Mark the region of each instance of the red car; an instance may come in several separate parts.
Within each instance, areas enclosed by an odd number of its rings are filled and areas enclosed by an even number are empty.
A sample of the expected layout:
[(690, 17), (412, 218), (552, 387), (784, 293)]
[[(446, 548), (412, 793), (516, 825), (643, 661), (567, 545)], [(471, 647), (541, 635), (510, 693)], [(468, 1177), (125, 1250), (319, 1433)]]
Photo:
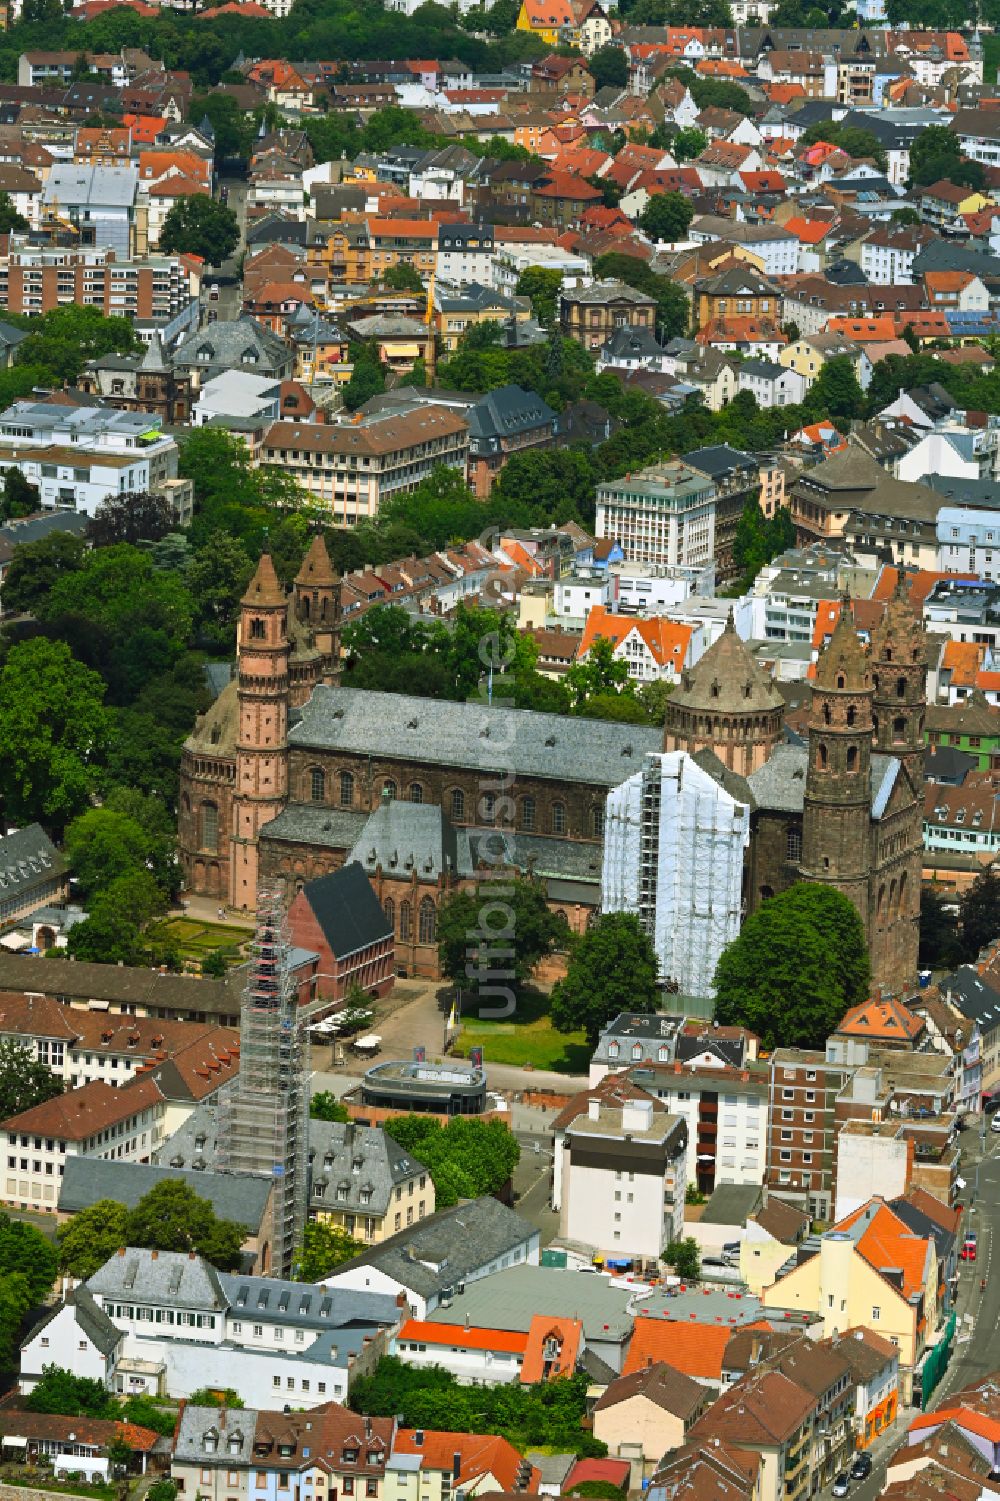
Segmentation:
[(974, 1262), (977, 1260), (977, 1237), (976, 1232), (966, 1232), (962, 1249), (960, 1255), (962, 1260)]

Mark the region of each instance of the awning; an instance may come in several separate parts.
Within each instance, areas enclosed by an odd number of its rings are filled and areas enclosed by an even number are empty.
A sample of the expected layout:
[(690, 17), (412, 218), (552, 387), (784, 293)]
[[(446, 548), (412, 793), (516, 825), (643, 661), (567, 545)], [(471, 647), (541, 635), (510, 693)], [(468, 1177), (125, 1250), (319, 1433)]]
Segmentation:
[(12, 932), (0, 938), (0, 946), (9, 951), (20, 952), (30, 947), (32, 941), (30, 935), (16, 932)]
[(4, 1435), (2, 1438), (2, 1446), (7, 1447), (26, 1448), (28, 1443), (28, 1438), (24, 1436), (12, 1435)]
[(381, 1035), (371, 1034), (357, 1040), (354, 1045), (356, 1049), (367, 1050), (378, 1048), (381, 1043)]

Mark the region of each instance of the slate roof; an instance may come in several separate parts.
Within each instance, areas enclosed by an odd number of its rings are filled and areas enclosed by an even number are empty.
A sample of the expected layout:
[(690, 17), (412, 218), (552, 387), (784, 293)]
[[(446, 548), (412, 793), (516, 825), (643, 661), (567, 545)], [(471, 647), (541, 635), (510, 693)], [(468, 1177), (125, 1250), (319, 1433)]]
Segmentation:
[(315, 805), (289, 803), (277, 816), (261, 827), (259, 838), (306, 844), (326, 848), (351, 849), (355, 847), (370, 815), (357, 811), (319, 807)]
[(334, 955), (340, 960), (393, 936), (393, 926), (387, 919), (361, 864), (354, 860), (334, 872), (309, 882), (303, 887), (302, 896), (308, 903)]
[(510, 384), (487, 392), (467, 412), (470, 439), (481, 443), (500, 440), (547, 425), (554, 430), (556, 414), (541, 397), (514, 384)]
[(40, 1322), (32, 1327), (27, 1338), (34, 1339), (59, 1313), (66, 1304), (75, 1308), (76, 1321), (82, 1331), (103, 1355), (108, 1356), (114, 1352), (124, 1337), (90, 1292), (85, 1284), (80, 1284), (67, 1295), (63, 1303), (58, 1303), (50, 1308)]
[(129, 1247), (121, 1250), (109, 1259), (85, 1284), (90, 1293), (105, 1300), (114, 1302), (133, 1296), (138, 1288), (146, 1302), (220, 1312), (226, 1310), (227, 1302), (218, 1271), (202, 1257), (179, 1252), (161, 1252)]
[[(778, 811), (799, 811), (803, 805), (808, 752), (804, 745), (780, 744), (774, 749), (766, 762), (746, 778), (758, 806)], [(873, 806), (883, 801), (899, 764), (896, 758), (883, 755), (872, 755), (870, 769)]]
[[(738, 635), (730, 615), (724, 631), (691, 669), (684, 671), (681, 684), (672, 694), (668, 704), (671, 713), (678, 708), (720, 713), (727, 707), (733, 707), (741, 713), (772, 712), (784, 708), (784, 701), (769, 675), (758, 666), (748, 648)], [(717, 679), (721, 686), (717, 694), (711, 690)], [(748, 683), (751, 687), (751, 696), (745, 696), (745, 687)]]
[(56, 878), (66, 873), (66, 863), (39, 824), (33, 823), (0, 839), (0, 901), (16, 900), (21, 892), (27, 893), (42, 880)]
[(342, 1272), (369, 1265), (422, 1297), (436, 1297), (440, 1291), (526, 1244), (538, 1232), (521, 1217), (492, 1197), (479, 1197), (438, 1212), (369, 1249), (331, 1274), (334, 1279)]
[(161, 974), (157, 971), (78, 961), (53, 960), (11, 953), (0, 948), (0, 990), (29, 991), (75, 1000), (103, 1000), (132, 1003), (146, 1007), (171, 1006), (183, 1012), (204, 1013), (209, 1015), (238, 1013), (240, 1005), (240, 977), (233, 971), (229, 980), (200, 979), (190, 976)]
[[(252, 364), (253, 372), (259, 375), (279, 373), (291, 368), (293, 353), (282, 339), (252, 318), (246, 317), (235, 320), (215, 322), (202, 329), (195, 330), (182, 339), (170, 357), (173, 368), (183, 370), (196, 369), (202, 373), (202, 378), (233, 369), (246, 368), (246, 352), (252, 351), (256, 357)], [(210, 358), (202, 362), (198, 357), (200, 350), (207, 350)]]
[(414, 870), (419, 880), (434, 881), (448, 868), (460, 875), (472, 875), (473, 865), (468, 829), (454, 827), (439, 806), (432, 804), (415, 804), (405, 800), (384, 799), (370, 816), (348, 858), (373, 875), (378, 866), (403, 872)]
[[(394, 1188), (427, 1172), (426, 1167), (402, 1148), (382, 1129), (346, 1123), (309, 1119), (309, 1159), (313, 1210), (329, 1210), (335, 1202), (338, 1211), (382, 1216), (387, 1212)], [(339, 1186), (347, 1188), (346, 1201), (336, 1196)], [(362, 1199), (362, 1190), (370, 1191), (370, 1197)], [(323, 1186), (323, 1194), (317, 1193), (317, 1186)]]
[[(715, 480), (728, 475), (735, 470), (752, 469), (756, 475), (760, 463), (756, 456), (733, 448), (726, 443), (708, 446), (685, 453), (685, 462)], [(744, 369), (746, 364), (756, 362), (745, 362), (739, 367)]]
[(474, 761), (482, 771), (503, 770), (509, 774), (617, 786), (645, 754), (661, 750), (662, 736), (658, 729), (470, 703), (439, 703), (425, 698), (319, 685), (304, 708), (299, 723), (289, 731), (290, 746), (353, 751), (366, 755), (376, 743), (382, 758), (466, 768)]
[(240, 1224), (255, 1236), (264, 1221), (271, 1188), (269, 1180), (250, 1174), (187, 1170), (167, 1166), (72, 1155), (67, 1157), (57, 1206), (60, 1213), (76, 1213), (103, 1199), (113, 1199), (129, 1208), (134, 1207), (144, 1195), (163, 1181), (181, 1181), (210, 1202), (217, 1216)]
[(607, 361), (632, 358), (659, 358), (664, 352), (651, 331), (643, 329), (633, 329), (628, 324), (618, 327), (606, 340), (600, 352), (602, 360)]

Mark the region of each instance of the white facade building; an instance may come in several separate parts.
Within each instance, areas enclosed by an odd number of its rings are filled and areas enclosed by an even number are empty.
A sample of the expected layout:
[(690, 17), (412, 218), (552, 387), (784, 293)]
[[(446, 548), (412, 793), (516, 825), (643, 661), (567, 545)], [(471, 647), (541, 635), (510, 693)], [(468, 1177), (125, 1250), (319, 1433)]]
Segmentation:
[(962, 507), (942, 507), (937, 516), (937, 536), (939, 547), (939, 557), (937, 566), (940, 571), (970, 575), (992, 580), (1000, 576), (1000, 513), (992, 510), (980, 510)]
[(716, 487), (713, 482), (680, 461), (672, 459), (597, 487), (596, 537), (619, 542), (628, 563), (657, 567), (699, 567), (714, 558), (715, 542)]
[(683, 995), (712, 996), (715, 966), (724, 947), (736, 937), (740, 928), (744, 850), (749, 842), (749, 806), (739, 802), (686, 752), (648, 755), (643, 768), (607, 796), (602, 880), (602, 911), (632, 911), (639, 916), (656, 949), (661, 977), (675, 982)]

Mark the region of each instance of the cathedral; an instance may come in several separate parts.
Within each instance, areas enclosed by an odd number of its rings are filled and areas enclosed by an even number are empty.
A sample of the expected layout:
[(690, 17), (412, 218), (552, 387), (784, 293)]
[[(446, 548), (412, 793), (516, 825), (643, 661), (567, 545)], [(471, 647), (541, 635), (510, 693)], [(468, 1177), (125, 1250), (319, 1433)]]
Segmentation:
[(744, 915), (799, 879), (833, 885), (852, 901), (865, 924), (875, 988), (896, 992), (916, 981), (921, 855), (926, 649), (920, 621), (903, 595), (894, 596), (866, 646), (859, 640), (847, 601), (817, 664), (806, 743), (784, 732), (782, 696), (730, 625), (669, 697), (664, 729), (523, 711), (484, 702), (456, 703), (340, 687), (341, 584), (317, 536), (287, 595), (265, 554), (242, 600), (235, 676), (200, 720), (183, 748), (178, 847), (187, 889), (252, 912), (259, 879), (281, 879), (291, 888), (354, 859), (361, 862), (395, 927), (398, 972), (436, 975), (436, 910), (445, 893), (503, 864), (544, 878), (550, 905), (577, 932), (600, 907), (602, 849), (608, 796), (656, 752), (685, 751), (750, 811), (741, 903)]

